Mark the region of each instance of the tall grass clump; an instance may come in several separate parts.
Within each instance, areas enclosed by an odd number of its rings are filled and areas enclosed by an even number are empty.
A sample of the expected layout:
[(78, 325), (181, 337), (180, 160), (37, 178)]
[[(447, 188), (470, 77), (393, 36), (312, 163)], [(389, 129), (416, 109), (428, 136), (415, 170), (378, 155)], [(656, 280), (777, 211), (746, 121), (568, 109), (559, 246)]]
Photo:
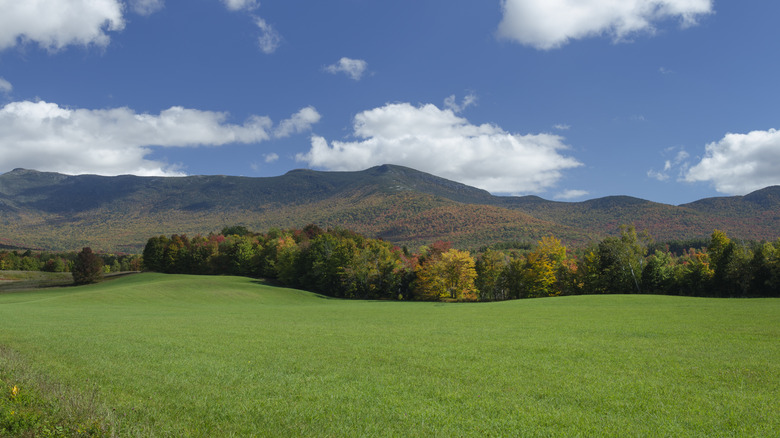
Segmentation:
[(111, 433), (107, 411), (97, 400), (95, 387), (86, 387), (76, 390), (56, 383), (39, 372), (17, 353), (5, 347), (0, 346), (0, 437), (110, 437)]

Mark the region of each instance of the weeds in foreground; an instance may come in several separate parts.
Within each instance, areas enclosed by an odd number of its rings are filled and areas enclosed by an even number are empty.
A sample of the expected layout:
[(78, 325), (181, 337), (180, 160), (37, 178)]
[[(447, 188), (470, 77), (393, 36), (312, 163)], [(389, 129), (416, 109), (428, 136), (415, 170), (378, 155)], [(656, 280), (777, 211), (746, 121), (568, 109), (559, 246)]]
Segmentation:
[(43, 376), (32, 371), (17, 353), (9, 349), (0, 347), (0, 437), (37, 437), (48, 438), (71, 437), (112, 437), (110, 425), (102, 413), (105, 409), (96, 401), (96, 391), (80, 392), (50, 382)]

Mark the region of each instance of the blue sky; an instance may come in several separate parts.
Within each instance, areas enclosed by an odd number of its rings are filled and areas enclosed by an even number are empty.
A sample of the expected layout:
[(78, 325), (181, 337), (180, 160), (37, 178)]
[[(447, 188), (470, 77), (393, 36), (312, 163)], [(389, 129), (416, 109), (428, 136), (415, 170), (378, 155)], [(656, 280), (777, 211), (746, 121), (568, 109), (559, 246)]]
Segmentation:
[(292, 169), (357, 170), (384, 163), (405, 165), (502, 194), (535, 194), (545, 198), (574, 201), (621, 194), (677, 205), (704, 197), (740, 194), (780, 182), (780, 83), (780, 27), (776, 25), (780, 2), (699, 0), (398, 0), (263, 1), (241, 0), (0, 0), (0, 173), (19, 167), (67, 173), (162, 175), (218, 174), (273, 177)]

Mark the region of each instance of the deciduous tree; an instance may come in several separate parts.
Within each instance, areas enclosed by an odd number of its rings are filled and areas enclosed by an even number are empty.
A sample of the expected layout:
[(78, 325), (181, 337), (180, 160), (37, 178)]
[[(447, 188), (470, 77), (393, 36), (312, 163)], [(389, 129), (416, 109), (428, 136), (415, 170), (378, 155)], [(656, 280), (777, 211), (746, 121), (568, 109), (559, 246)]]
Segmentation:
[(103, 264), (100, 258), (95, 255), (90, 247), (85, 247), (78, 254), (74, 264), (72, 274), (74, 281), (76, 285), (93, 283), (101, 280), (103, 275)]

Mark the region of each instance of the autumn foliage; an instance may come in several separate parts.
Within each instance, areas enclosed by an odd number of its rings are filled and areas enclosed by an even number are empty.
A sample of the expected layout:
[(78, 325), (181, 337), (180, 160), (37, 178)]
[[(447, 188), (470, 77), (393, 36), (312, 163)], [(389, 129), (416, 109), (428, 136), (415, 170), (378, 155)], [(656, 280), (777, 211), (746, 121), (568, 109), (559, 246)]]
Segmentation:
[(487, 250), (475, 256), (439, 240), (413, 253), (378, 239), (371, 239), (347, 230), (339, 229), (324, 230), (312, 224), (301, 230), (271, 230), (266, 233), (252, 233), (243, 228), (226, 228), (223, 233), (189, 238), (185, 235), (160, 236), (149, 239), (143, 253), (144, 266), (148, 270), (171, 273), (247, 275), (272, 279), (285, 286), (300, 288), (335, 297), (373, 299), (407, 299), (437, 301), (487, 301), (580, 294), (621, 293), (646, 293), (703, 296), (778, 296), (780, 287), (780, 243), (743, 244), (731, 241), (723, 232), (714, 231), (708, 249), (689, 248), (679, 254), (658, 248), (645, 233), (637, 233), (633, 226), (621, 227), (620, 235), (606, 238), (597, 244), (573, 254), (555, 237), (544, 237), (528, 250)]

